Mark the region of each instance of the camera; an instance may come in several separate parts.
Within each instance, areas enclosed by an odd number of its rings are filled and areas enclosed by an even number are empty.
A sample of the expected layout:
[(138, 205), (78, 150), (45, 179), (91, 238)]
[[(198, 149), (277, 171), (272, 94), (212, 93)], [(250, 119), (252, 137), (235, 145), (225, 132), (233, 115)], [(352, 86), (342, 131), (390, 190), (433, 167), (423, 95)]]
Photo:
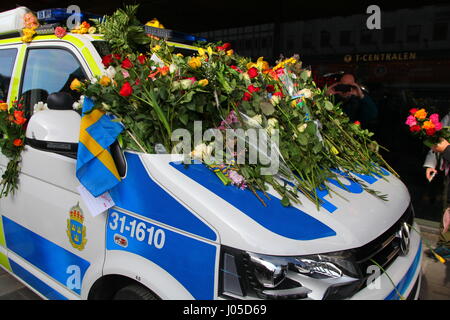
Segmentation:
[(337, 92), (341, 92), (345, 93), (350, 91), (354, 88), (356, 88), (355, 86), (351, 85), (343, 84), (339, 84), (334, 87), (334, 90)]

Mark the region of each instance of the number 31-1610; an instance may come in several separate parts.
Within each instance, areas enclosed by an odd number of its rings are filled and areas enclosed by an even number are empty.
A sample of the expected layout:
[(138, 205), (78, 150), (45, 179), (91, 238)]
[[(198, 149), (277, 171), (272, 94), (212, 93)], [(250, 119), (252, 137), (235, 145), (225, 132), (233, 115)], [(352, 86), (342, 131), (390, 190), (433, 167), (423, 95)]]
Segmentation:
[(155, 226), (147, 227), (146, 222), (139, 222), (135, 219), (132, 219), (127, 225), (127, 217), (123, 214), (120, 218), (118, 212), (112, 212), (110, 218), (109, 226), (111, 230), (116, 230), (118, 227), (120, 233), (129, 232), (131, 237), (141, 242), (147, 240), (148, 245), (154, 245), (157, 249), (161, 249), (164, 245), (165, 241), (165, 235), (164, 230), (153, 227)]

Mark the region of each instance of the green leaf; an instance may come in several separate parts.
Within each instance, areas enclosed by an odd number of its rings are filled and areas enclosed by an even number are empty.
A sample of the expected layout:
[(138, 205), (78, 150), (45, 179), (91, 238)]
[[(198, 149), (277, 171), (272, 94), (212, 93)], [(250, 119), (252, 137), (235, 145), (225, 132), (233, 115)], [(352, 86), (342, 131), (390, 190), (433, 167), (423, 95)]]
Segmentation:
[(326, 110), (331, 111), (335, 108), (334, 107), (332, 103), (330, 101), (326, 100), (324, 103), (324, 106)]

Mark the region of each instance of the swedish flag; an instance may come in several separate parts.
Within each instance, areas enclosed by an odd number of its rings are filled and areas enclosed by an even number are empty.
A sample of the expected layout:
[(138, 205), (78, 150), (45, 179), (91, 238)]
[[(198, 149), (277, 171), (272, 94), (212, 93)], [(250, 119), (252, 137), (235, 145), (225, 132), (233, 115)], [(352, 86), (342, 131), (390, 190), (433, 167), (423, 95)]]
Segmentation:
[(117, 122), (113, 122), (111, 117), (104, 112), (97, 109), (92, 110), (94, 103), (91, 99), (85, 97), (83, 107), (83, 115), (81, 120), (80, 135), (78, 149), (76, 175), (82, 185), (96, 197), (111, 189), (121, 181), (119, 174), (114, 161), (109, 151), (109, 146), (114, 143), (118, 135), (123, 131), (123, 125)]

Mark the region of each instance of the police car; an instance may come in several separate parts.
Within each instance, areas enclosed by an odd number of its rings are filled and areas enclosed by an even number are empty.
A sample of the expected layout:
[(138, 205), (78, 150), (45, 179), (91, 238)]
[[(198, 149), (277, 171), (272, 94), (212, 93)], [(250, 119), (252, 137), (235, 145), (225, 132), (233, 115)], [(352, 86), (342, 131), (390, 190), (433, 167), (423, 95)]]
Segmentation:
[[(360, 185), (349, 179), (329, 183), (347, 199), (332, 196), (325, 191), (318, 192), (323, 202), (320, 209), (308, 201), (283, 208), (275, 191), (266, 208), (250, 192), (227, 188), (202, 165), (193, 165), (187, 170), (169, 155), (139, 153), (119, 150), (119, 161), (124, 166), (125, 178), (110, 193), (114, 206), (95, 216), (89, 212), (89, 198), (82, 196), (76, 176), (76, 149), (80, 128), (80, 114), (73, 110), (71, 103), (51, 100), (52, 93), (67, 92), (72, 78), (84, 79), (100, 75), (105, 71), (101, 61), (105, 44), (101, 35), (69, 33), (61, 39), (50, 33), (36, 36), (31, 43), (22, 43), (16, 30), (9, 30), (27, 9), (20, 8), (0, 15), (0, 99), (9, 102), (23, 96), (29, 115), (26, 146), (23, 153), (19, 188), (14, 195), (0, 199), (0, 266), (45, 299), (311, 299), (416, 299), (420, 288), (422, 251), (420, 235), (414, 230), (414, 213), (407, 188), (400, 180), (386, 172), (386, 177), (358, 175), (360, 179), (388, 196), (388, 201), (382, 201), (364, 191)], [(50, 110), (34, 113), (34, 108), (45, 102)], [(0, 168), (5, 171), (8, 160), (1, 155)], [(171, 43), (181, 48), (193, 48), (185, 43)], [(40, 15), (52, 16), (51, 9)]]

